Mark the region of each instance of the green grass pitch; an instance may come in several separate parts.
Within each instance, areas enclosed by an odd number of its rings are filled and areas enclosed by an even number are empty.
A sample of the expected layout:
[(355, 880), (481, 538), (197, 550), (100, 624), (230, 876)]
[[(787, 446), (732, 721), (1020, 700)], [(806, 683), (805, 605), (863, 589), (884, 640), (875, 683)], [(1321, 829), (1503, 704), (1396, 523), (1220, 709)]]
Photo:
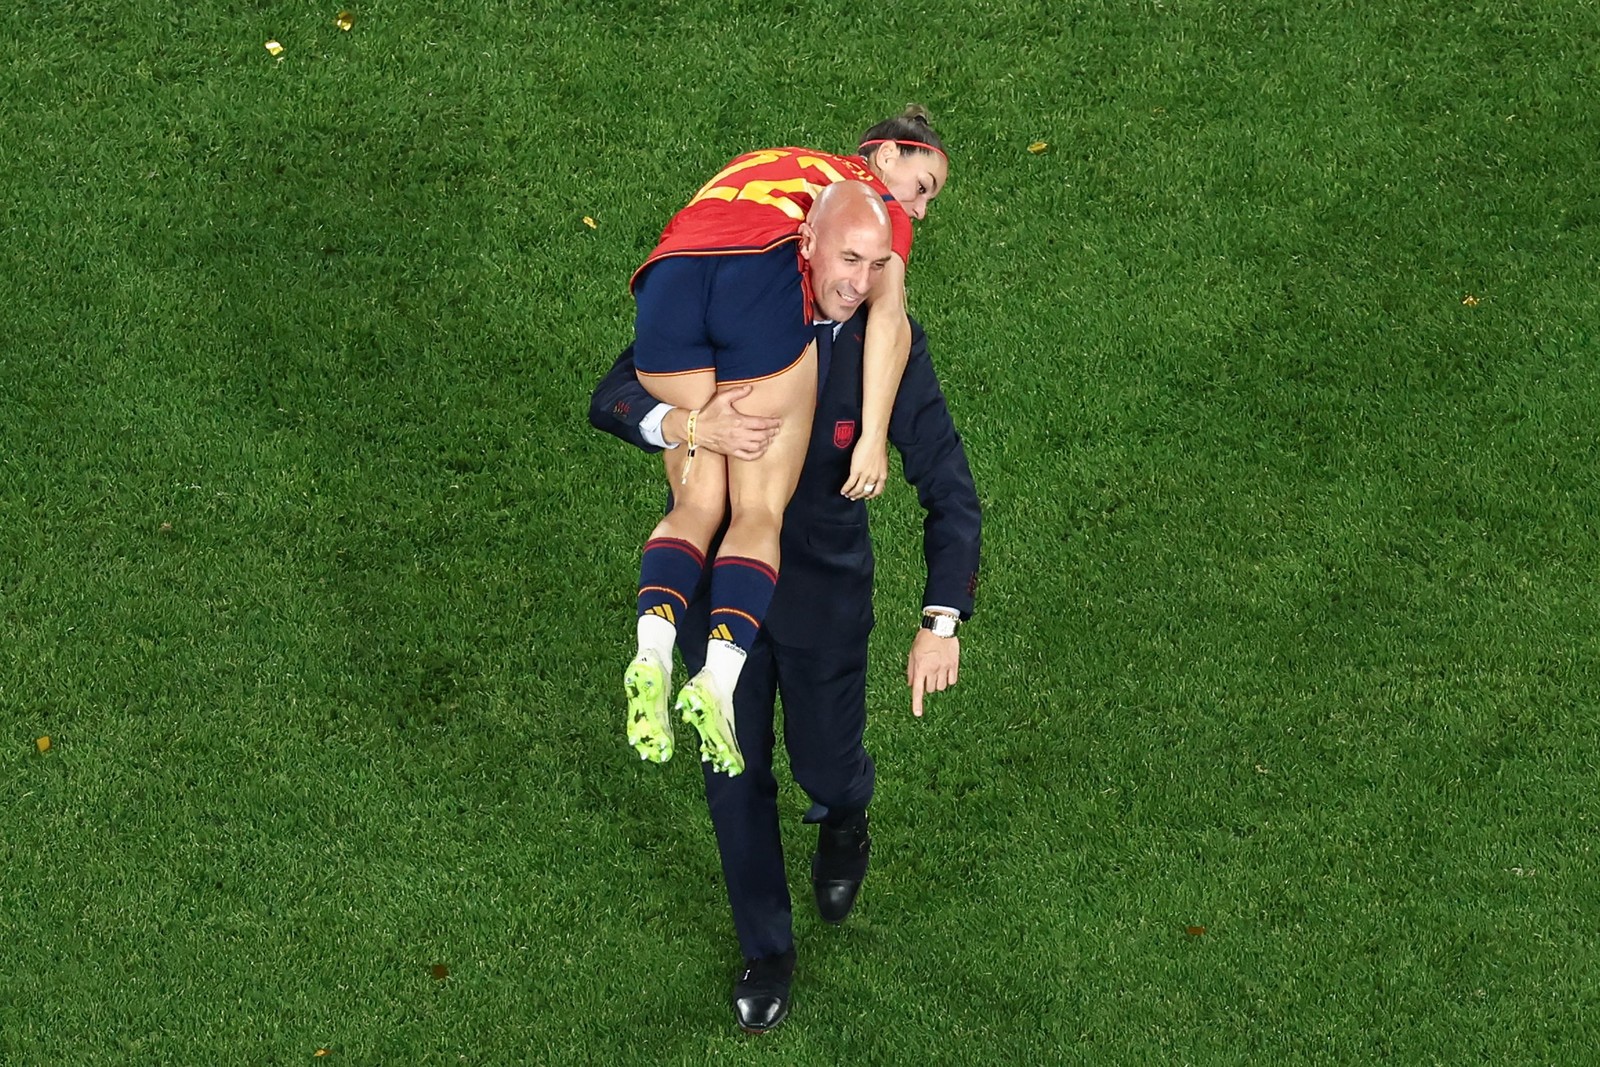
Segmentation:
[[(1580, 1063), (1599, 1045), (1600, 773), (1600, 5), (1593, 0), (1322, 2), (606, 3), (374, 0), (341, 32), (334, 2), (12, 4), (0, 18), (0, 805), (0, 1064), (1153, 1064)], [(802, 797), (784, 792), (800, 956), (792, 1019), (760, 1042), (737, 1035), (725, 1000), (737, 956), (693, 759), (644, 767), (623, 743), (619, 678), (630, 649), (635, 554), (663, 499), (656, 464), (586, 427), (587, 392), (631, 331), (627, 279), (670, 214), (731, 154), (774, 143), (847, 150), (864, 127), (917, 100), (950, 143), (953, 179), (920, 231), (910, 282), (986, 505), (984, 579), (958, 686), (913, 720), (902, 672), (921, 585), (918, 508), (902, 484), (872, 508), (879, 558), (869, 740), (879, 761), (874, 867), (857, 914), (835, 931), (807, 908)]]

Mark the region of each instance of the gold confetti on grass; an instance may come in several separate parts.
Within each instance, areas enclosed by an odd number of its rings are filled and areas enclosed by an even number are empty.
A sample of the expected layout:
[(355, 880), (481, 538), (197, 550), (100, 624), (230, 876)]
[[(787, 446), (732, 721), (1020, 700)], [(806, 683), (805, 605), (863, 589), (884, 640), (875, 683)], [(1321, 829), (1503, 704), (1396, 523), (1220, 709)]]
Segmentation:
[(36, 743), (37, 751), (42, 754), (50, 750), (52, 743), (51, 737), (47, 735), (37, 738)]
[(1474, 307), (1478, 306), (1479, 302), (1478, 298), (1474, 295), (1468, 293), (1462, 300), (1462, 305), (1470, 307)]
[(441, 982), (447, 979), (450, 973), (447, 965), (440, 963), (432, 964), (429, 970), (433, 979)]
[(1049, 147), (1049, 143), (1044, 141), (1038, 141), (1029, 145), (1027, 149), (1029, 153), (1037, 155), (1041, 154), (1047, 151)]
[(585, 225), (592, 229), (597, 229), (597, 223), (592, 217), (584, 216), (582, 220)]
[(318, 1048), (314, 1054), (314, 1058), (323, 1058), (330, 1055), (330, 1050), (326, 1048)]
[(344, 32), (349, 32), (353, 27), (355, 16), (351, 11), (345, 10), (340, 11), (334, 22), (337, 28)]
[(1186, 927), (1186, 934), (1191, 937), (1200, 937), (1206, 934), (1207, 930), (1205, 926), (1194, 925)]
[(280, 57), (284, 50), (283, 46), (276, 40), (268, 40), (264, 46), (269, 53), (275, 57)]

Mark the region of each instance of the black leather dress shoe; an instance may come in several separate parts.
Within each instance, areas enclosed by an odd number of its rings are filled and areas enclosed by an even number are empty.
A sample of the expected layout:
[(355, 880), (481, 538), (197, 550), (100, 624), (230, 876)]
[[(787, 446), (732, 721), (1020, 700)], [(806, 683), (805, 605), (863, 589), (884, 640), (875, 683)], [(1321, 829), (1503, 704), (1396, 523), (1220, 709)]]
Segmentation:
[(867, 870), (870, 851), (870, 840), (866, 812), (859, 812), (837, 827), (819, 823), (818, 847), (812, 861), (812, 880), (816, 905), (820, 916), (829, 923), (841, 924), (852, 910)]
[(790, 989), (796, 960), (796, 951), (792, 948), (780, 955), (746, 960), (733, 986), (732, 1003), (738, 1024), (746, 1033), (762, 1033), (773, 1029), (785, 1019), (789, 1010)]

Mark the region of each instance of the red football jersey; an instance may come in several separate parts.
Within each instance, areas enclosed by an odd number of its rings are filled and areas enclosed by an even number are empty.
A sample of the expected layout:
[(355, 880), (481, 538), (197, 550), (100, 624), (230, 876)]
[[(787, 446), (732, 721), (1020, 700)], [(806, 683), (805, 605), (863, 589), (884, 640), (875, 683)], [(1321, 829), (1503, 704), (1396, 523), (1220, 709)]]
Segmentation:
[(633, 276), (635, 280), (652, 262), (673, 255), (710, 255), (762, 252), (799, 238), (799, 228), (820, 189), (836, 181), (853, 180), (864, 182), (883, 197), (891, 222), (893, 251), (908, 264), (912, 240), (911, 217), (862, 159), (791, 147), (762, 150), (739, 156), (702, 187), (692, 200), (669, 221), (656, 248)]

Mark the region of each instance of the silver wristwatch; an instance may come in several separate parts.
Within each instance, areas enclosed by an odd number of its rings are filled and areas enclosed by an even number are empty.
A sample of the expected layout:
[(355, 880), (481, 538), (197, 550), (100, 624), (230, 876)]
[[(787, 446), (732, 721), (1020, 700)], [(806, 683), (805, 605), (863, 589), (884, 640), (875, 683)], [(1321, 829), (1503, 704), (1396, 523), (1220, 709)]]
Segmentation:
[(922, 616), (921, 629), (932, 631), (936, 637), (947, 638), (956, 636), (961, 625), (960, 619), (956, 616), (940, 612), (927, 612)]

